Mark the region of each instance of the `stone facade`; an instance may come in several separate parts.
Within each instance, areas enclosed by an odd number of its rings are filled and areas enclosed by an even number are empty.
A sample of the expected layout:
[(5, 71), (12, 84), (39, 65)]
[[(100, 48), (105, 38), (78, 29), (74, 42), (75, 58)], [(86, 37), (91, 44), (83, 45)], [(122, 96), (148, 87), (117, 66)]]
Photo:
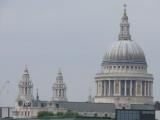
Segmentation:
[(96, 91), (95, 102), (111, 103), (115, 103), (119, 109), (119, 107), (129, 107), (131, 103), (132, 104), (153, 104), (153, 78), (152, 74), (148, 74), (147, 69), (147, 64), (146, 62), (144, 53), (140, 46), (131, 39), (131, 36), (129, 30), (130, 25), (129, 25), (128, 21), (128, 17), (126, 12), (126, 8), (124, 8), (124, 13), (122, 17), (122, 21), (120, 25), (120, 29), (119, 40), (114, 43), (113, 44), (106, 54), (103, 60), (100, 73), (96, 74), (95, 80), (96, 82)]
[(18, 96), (16, 100), (16, 104), (15, 108), (13, 112), (14, 116), (20, 117), (25, 116), (30, 116), (30, 108), (34, 105), (32, 104), (34, 100), (33, 93), (33, 84), (30, 78), (29, 72), (27, 67), (25, 64), (25, 67), (24, 72), (22, 76), (22, 81), (21, 79), (18, 86), (19, 88), (19, 92)]

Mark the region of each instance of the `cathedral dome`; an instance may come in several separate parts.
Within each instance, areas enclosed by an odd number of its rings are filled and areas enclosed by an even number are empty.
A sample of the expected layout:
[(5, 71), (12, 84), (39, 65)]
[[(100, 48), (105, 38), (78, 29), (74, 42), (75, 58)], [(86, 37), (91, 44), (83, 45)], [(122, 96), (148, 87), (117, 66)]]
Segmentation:
[(103, 103), (112, 103), (114, 104), (116, 108), (120, 109), (124, 107), (128, 109), (130, 109), (131, 105), (134, 104), (153, 104), (153, 78), (152, 74), (148, 74), (147, 69), (147, 65), (145, 57), (143, 50), (137, 43), (132, 40), (130, 32), (130, 25), (128, 21), (128, 17), (126, 11), (126, 5), (124, 5), (124, 10), (122, 18), (121, 16), (120, 31), (119, 36), (117, 41), (114, 42), (109, 48), (105, 55), (101, 65), (101, 70), (100, 72), (96, 74), (95, 78), (96, 84), (96, 95), (94, 100), (98, 103), (102, 102)]
[(130, 30), (130, 25), (128, 21), (128, 17), (126, 11), (126, 7), (124, 10), (124, 13), (121, 19), (123, 21), (120, 23), (120, 27), (119, 40), (114, 43), (113, 44), (110, 48), (108, 52), (107, 52), (105, 56), (102, 64), (105, 63), (123, 63), (142, 64), (146, 64), (145, 56), (143, 51), (141, 47), (135, 42), (131, 39)]
[(115, 42), (114, 42), (106, 54), (103, 61), (109, 63), (130, 63), (145, 64), (146, 62), (144, 53), (141, 47), (135, 42), (131, 40), (119, 40)]

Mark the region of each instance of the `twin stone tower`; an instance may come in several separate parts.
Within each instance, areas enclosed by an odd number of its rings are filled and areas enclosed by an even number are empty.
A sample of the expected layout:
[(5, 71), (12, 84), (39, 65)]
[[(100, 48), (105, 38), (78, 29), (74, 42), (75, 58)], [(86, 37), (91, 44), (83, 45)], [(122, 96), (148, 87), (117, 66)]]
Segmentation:
[[(34, 101), (33, 92), (33, 84), (30, 78), (29, 72), (27, 66), (25, 66), (24, 72), (22, 76), (22, 80), (20, 80), (19, 85), (19, 92), (16, 102), (17, 100), (18, 106), (32, 106), (32, 102)], [(53, 93), (52, 100), (55, 101), (67, 101), (66, 90), (66, 86), (64, 82), (63, 81), (63, 76), (61, 71), (60, 69), (56, 78), (56, 80), (52, 87)], [(39, 99), (38, 92), (37, 95), (36, 100), (38, 100)]]

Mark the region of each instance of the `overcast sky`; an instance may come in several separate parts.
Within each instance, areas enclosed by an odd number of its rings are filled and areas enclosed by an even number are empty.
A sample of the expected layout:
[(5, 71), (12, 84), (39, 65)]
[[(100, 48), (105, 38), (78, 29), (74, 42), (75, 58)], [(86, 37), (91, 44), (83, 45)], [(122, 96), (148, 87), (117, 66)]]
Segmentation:
[[(41, 100), (51, 100), (52, 94), (52, 85), (55, 80), (59, 68), (61, 68), (64, 76), (64, 80), (67, 85), (67, 96), (70, 101), (86, 101), (89, 94), (89, 89), (92, 89), (92, 94), (95, 95), (95, 83), (94, 78), (96, 73), (100, 71), (100, 64), (105, 53), (112, 42), (118, 40), (119, 29), (119, 25), (123, 9), (123, 4), (127, 3), (127, 12), (129, 17), (129, 21), (131, 25), (131, 31), (132, 39), (138, 43), (143, 49), (147, 58), (148, 68), (148, 72), (154, 74), (154, 94), (155, 100), (160, 100), (160, 96), (159, 92), (160, 86), (160, 46), (160, 13), (159, 15), (160, 7), (160, 0), (0, 0), (0, 91), (0, 105), (2, 106), (13, 105), (18, 94), (18, 83), (21, 79), (25, 63), (28, 65), (31, 78), (34, 84), (34, 95), (38, 87)], [(2, 90), (3, 83), (8, 80), (11, 82)]]

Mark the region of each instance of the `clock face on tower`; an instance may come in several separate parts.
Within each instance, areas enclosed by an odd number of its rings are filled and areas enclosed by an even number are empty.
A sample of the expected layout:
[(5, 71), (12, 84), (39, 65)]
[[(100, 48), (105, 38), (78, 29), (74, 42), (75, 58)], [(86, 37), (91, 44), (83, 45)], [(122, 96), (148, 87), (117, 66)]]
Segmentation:
[(23, 101), (21, 100), (19, 100), (18, 103), (19, 106), (22, 106), (23, 105)]
[(25, 102), (24, 100), (24, 107), (31, 107), (31, 101), (30, 100), (26, 100)]

